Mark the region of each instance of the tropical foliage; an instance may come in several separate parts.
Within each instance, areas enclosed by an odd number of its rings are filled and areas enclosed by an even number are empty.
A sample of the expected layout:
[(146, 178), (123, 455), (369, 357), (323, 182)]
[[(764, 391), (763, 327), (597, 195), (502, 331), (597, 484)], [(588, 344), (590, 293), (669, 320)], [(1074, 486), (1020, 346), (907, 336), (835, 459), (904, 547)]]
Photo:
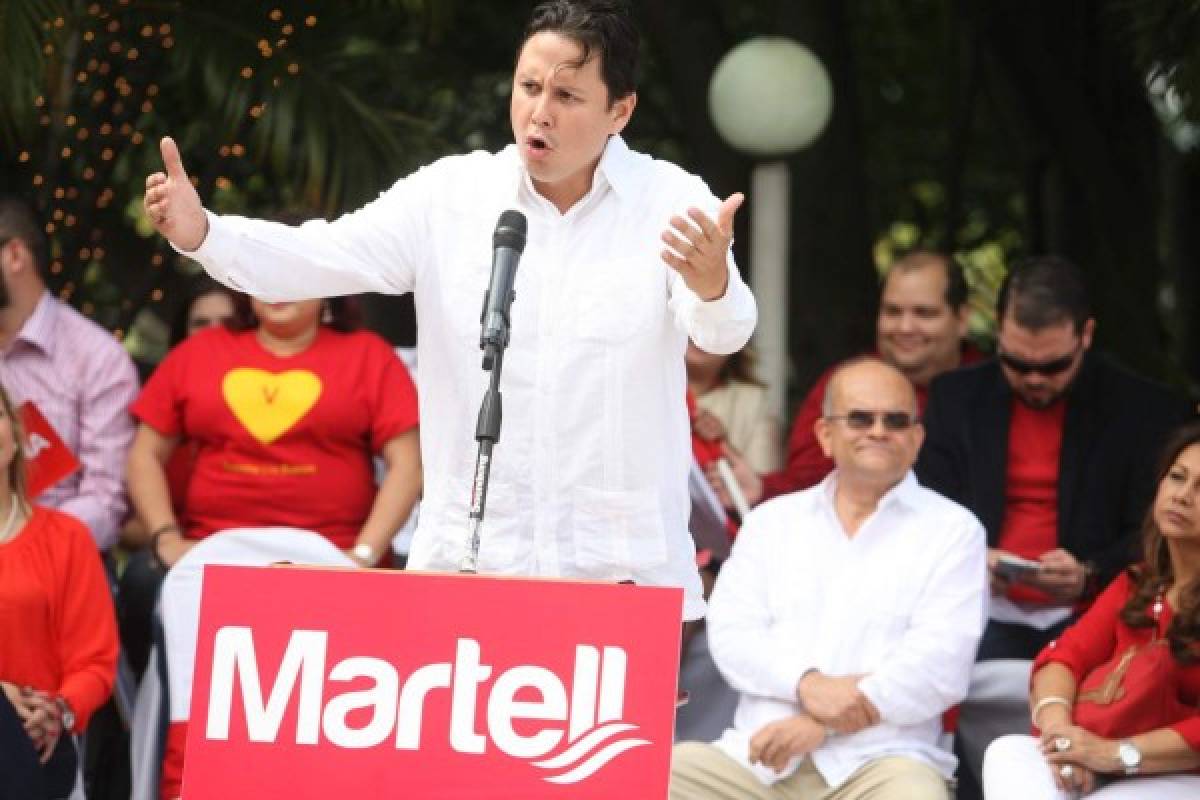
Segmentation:
[[(1200, 241), (1190, 230), (1200, 196), (1195, 133), (1200, 114), (1200, 0), (1115, 0), (1046, 3), (1041, 0), (912, 0), (903, 4), (825, 0), (643, 0), (633, 4), (646, 37), (646, 65), (637, 114), (628, 134), (635, 146), (685, 164), (723, 194), (747, 187), (751, 162), (722, 143), (708, 119), (705, 87), (721, 54), (753, 34), (782, 34), (803, 42), (825, 62), (835, 85), (835, 112), (828, 131), (812, 148), (789, 159), (793, 177), (792, 347), (799, 389), (822, 365), (869, 342), (876, 268), (901, 248), (920, 243), (952, 249), (965, 261), (978, 289), (977, 333), (987, 337), (991, 293), (1011, 258), (1044, 249), (1067, 253), (1092, 273), (1105, 342), (1145, 370), (1197, 379), (1200, 363), (1200, 281), (1194, 260)], [(5, 0), (0, 3), (0, 186), (32, 192), (55, 242), (54, 289), (122, 335), (140, 318), (131, 347), (154, 351), (154, 318), (170, 316), (189, 267), (147, 229), (139, 216), (143, 177), (158, 166), (157, 140), (168, 133), (176, 138), (202, 194), (218, 211), (261, 213), (298, 206), (329, 216), (369, 199), (406, 172), (443, 154), (506, 144), (509, 71), (528, 5), (479, 0), (95, 0)]]

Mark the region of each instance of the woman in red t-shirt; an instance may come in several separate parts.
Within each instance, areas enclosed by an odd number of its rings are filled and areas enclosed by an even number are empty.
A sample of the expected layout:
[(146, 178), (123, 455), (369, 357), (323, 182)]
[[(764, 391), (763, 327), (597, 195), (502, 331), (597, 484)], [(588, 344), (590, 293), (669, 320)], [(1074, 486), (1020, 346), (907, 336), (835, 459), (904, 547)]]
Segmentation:
[[(1158, 489), (1143, 530), (1145, 562), (1118, 577), (1075, 625), (1044, 649), (1034, 663), (1031, 694), (1032, 719), (1041, 736), (1002, 736), (988, 748), (984, 768), (985, 796), (991, 800), (1031, 800), (1068, 798), (1080, 793), (1107, 800), (1118, 798), (1168, 800), (1200, 797), (1200, 681), (1200, 422), (1180, 428), (1167, 445), (1157, 481)], [(1125, 738), (1105, 738), (1074, 723), (1079, 684), (1093, 670), (1157, 637), (1164, 639), (1170, 649), (1156, 678), (1143, 677), (1141, 686), (1123, 686), (1127, 667), (1118, 667), (1107, 673), (1116, 683), (1109, 704), (1156, 685), (1165, 687), (1162, 692), (1148, 692), (1144, 703), (1136, 706), (1130, 698), (1118, 719), (1160, 719), (1171, 724), (1145, 724), (1149, 729)]]
[[(408, 373), (389, 345), (373, 333), (358, 330), (351, 300), (341, 298), (283, 303), (251, 301), (255, 324), (240, 330), (217, 326), (194, 334), (169, 353), (151, 377), (131, 410), (140, 423), (129, 458), (128, 477), (131, 500), (150, 533), (151, 553), (169, 568), (199, 539), (228, 528), (286, 526), (318, 531), (363, 566), (373, 566), (389, 554), (391, 540), (411, 511), (421, 487), (416, 392)], [(193, 442), (195, 455), (180, 519), (172, 508), (165, 467), (179, 441)], [(374, 482), (373, 456), (381, 456), (387, 468), (378, 490)]]
[(67, 514), (31, 505), (26, 498), (24, 479), (23, 433), (7, 393), (0, 387), (0, 797), (27, 800), (67, 797), (76, 781), (77, 758), (70, 734), (82, 732), (93, 712), (107, 700), (114, 682), (118, 649), (115, 620), (108, 585), (93, 540), (83, 524)]
[[(253, 316), (237, 313), (235, 320), (255, 320), (252, 324), (213, 327), (191, 335), (164, 358), (130, 410), (140, 422), (127, 464), (130, 498), (150, 534), (151, 554), (169, 569), (200, 539), (229, 528), (285, 526), (317, 531), (365, 567), (390, 558), (390, 542), (410, 513), (421, 489), (416, 389), (401, 361), (383, 338), (358, 329), (354, 303), (346, 298), (282, 303), (251, 300)], [(186, 723), (173, 723), (168, 733), (160, 792), (164, 798), (177, 797), (182, 769)], [(166, 466), (181, 440), (195, 448), (180, 515), (177, 519), (168, 487)], [(387, 470), (376, 488), (373, 459), (379, 454)]]

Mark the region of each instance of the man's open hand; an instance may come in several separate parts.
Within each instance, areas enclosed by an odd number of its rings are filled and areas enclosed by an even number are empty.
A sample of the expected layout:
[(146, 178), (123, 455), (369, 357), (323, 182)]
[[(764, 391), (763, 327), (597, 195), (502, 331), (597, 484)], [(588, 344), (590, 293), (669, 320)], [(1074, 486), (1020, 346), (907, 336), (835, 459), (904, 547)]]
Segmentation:
[(734, 193), (722, 203), (715, 222), (697, 208), (690, 208), (687, 213), (690, 221), (674, 215), (670, 221), (670, 228), (662, 233), (662, 240), (669, 247), (662, 252), (662, 259), (680, 274), (687, 286), (704, 301), (716, 300), (723, 296), (728, 285), (727, 253), (732, 240), (734, 215), (745, 199), (741, 193)]

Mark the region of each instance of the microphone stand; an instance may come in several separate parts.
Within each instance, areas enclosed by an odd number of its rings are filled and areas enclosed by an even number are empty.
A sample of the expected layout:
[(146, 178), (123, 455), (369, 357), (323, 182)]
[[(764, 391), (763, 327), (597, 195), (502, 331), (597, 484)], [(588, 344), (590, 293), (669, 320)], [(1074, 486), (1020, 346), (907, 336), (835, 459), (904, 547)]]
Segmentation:
[(479, 412), (475, 436), (478, 447), (472, 490), (471, 506), (468, 519), (468, 536), (466, 552), (460, 562), (459, 573), (477, 574), (480, 545), (480, 531), (484, 516), (493, 447), (498, 440), (502, 421), (502, 401), (499, 385), (504, 353), (509, 337), (508, 320), (505, 314), (502, 334), (484, 346), (483, 369), (490, 373), (489, 385), (484, 395)]

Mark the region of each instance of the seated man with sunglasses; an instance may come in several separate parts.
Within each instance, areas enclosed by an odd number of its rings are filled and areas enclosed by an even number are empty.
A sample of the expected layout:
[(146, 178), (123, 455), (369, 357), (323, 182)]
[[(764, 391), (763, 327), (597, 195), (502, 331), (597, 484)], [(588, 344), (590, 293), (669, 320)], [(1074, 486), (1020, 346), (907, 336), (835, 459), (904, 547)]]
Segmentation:
[[(1161, 387), (1132, 374), (1091, 349), (1095, 325), (1080, 269), (1060, 257), (1040, 256), (1015, 264), (998, 294), (998, 358), (942, 376), (933, 382), (924, 418), (927, 435), (916, 469), (922, 483), (969, 507), (986, 528), (991, 586), (990, 618), (977, 659), (1033, 659), (1134, 556), (1137, 535), (1154, 489), (1154, 460), (1167, 432), (1191, 413), (1187, 404)], [(977, 797), (960, 776), (960, 798)]]
[(875, 358), (861, 358), (837, 368), (827, 386), (815, 432), (821, 447), (836, 469), (815, 487), (769, 500), (749, 513), (713, 590), (707, 624), (710, 647), (718, 667), (740, 697), (732, 726), (713, 744), (688, 742), (677, 745), (672, 758), (671, 800), (860, 800), (944, 800), (956, 760), (938, 745), (942, 713), (962, 698), (986, 615), (985, 547), (982, 526), (968, 510), (919, 485), (911, 470), (923, 437), (913, 385), (901, 371)]

